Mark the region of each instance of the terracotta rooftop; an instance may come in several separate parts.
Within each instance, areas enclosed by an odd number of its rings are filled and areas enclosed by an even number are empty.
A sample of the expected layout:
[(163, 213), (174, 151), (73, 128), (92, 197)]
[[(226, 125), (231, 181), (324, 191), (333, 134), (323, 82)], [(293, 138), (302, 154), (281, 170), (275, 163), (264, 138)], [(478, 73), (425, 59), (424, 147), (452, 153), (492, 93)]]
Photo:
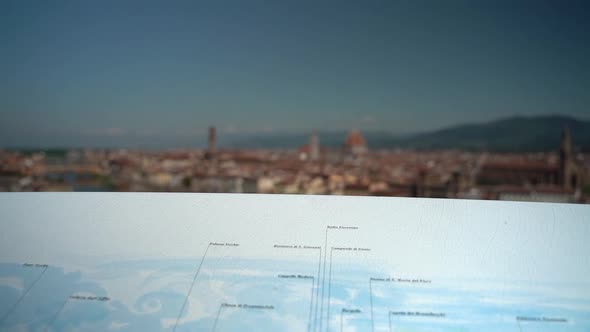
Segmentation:
[(491, 161), (492, 162), (487, 162), (482, 166), (483, 170), (520, 170), (543, 171), (555, 171), (559, 170), (559, 166), (548, 162), (538, 161), (495, 161), (497, 162)]
[(345, 143), (346, 147), (361, 146), (365, 146), (366, 142), (364, 138), (360, 132), (355, 129), (350, 132), (346, 138)]

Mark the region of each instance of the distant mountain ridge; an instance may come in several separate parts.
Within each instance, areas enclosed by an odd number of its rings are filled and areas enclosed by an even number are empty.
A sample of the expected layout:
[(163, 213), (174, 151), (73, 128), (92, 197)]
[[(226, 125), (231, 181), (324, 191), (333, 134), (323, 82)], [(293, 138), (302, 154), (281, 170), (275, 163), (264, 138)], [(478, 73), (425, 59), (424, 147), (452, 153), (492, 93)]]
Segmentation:
[(590, 121), (585, 121), (566, 116), (546, 116), (525, 117), (521, 116), (508, 118), (482, 124), (469, 124), (456, 126), (427, 133), (413, 135), (402, 139), (398, 142), (401, 147), (408, 147), (420, 149), (430, 149), (453, 148), (481, 151), (513, 151), (517, 152), (530, 151), (554, 151), (558, 149), (562, 132), (567, 127), (571, 131), (573, 140), (574, 146), (586, 151), (590, 151)]
[[(525, 152), (554, 151), (558, 149), (562, 131), (567, 126), (571, 131), (574, 147), (582, 151), (590, 151), (590, 121), (578, 119), (568, 116), (550, 115), (548, 116), (517, 116), (484, 123), (459, 125), (432, 131), (412, 134), (398, 135), (388, 132), (372, 132), (362, 131), (370, 150), (383, 149), (410, 149), (423, 150), (456, 149), (473, 151), (508, 152)], [(31, 139), (29, 143), (18, 146), (5, 140), (6, 147), (18, 150), (24, 150), (86, 148), (104, 148), (108, 149), (133, 148), (152, 150), (164, 150), (178, 148), (206, 148), (206, 135), (159, 137), (155, 138), (126, 135), (112, 137), (47, 137), (43, 139)], [(282, 132), (254, 134), (220, 132), (218, 136), (218, 146), (222, 149), (244, 148), (249, 149), (295, 149), (308, 143), (310, 132), (288, 133)], [(332, 148), (341, 148), (347, 135), (347, 131), (319, 131), (320, 146)], [(0, 142), (4, 141), (0, 134)]]
[[(398, 135), (382, 132), (363, 132), (370, 149), (390, 149), (397, 148), (426, 150), (449, 149), (460, 149), (472, 151), (521, 152), (555, 151), (558, 149), (562, 131), (566, 127), (571, 130), (574, 146), (584, 151), (590, 151), (590, 122), (566, 116), (550, 115), (548, 116), (517, 116), (480, 124), (463, 124), (429, 132), (406, 135)], [(239, 148), (295, 148), (307, 142), (307, 134), (267, 134), (228, 140), (228, 146)], [(341, 146), (346, 136), (346, 132), (319, 132), (321, 146), (332, 147), (337, 147)]]

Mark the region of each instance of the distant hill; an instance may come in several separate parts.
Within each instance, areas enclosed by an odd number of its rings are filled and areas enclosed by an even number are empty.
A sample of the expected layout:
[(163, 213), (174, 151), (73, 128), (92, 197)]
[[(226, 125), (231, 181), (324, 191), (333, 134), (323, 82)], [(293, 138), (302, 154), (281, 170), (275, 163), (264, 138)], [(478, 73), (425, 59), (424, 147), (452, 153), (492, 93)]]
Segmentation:
[[(565, 116), (536, 116), (532, 117), (513, 117), (481, 124), (465, 124), (429, 132), (400, 136), (382, 132), (371, 132), (363, 133), (371, 149), (388, 148), (406, 148), (423, 150), (434, 149), (460, 149), (474, 151), (488, 151), (519, 152), (554, 151), (558, 149), (560, 138), (563, 128), (567, 126), (571, 131), (575, 147), (585, 151), (590, 151), (590, 121), (585, 121)], [(228, 139), (227, 146), (245, 148), (295, 148), (308, 142), (308, 134), (268, 134)], [(346, 136), (346, 132), (320, 132), (320, 141), (322, 146), (333, 147), (340, 147)]]
[[(386, 132), (362, 132), (371, 150), (400, 148), (423, 150), (450, 149), (458, 149), (474, 151), (495, 151), (516, 152), (557, 151), (563, 128), (567, 126), (572, 134), (574, 146), (583, 151), (590, 151), (590, 122), (565, 116), (536, 116), (532, 117), (513, 117), (480, 124), (465, 124), (428, 132), (404, 135), (397, 135)], [(111, 148), (169, 149), (174, 148), (202, 148), (206, 146), (206, 135), (152, 138), (131, 136), (101, 137), (52, 137), (45, 140), (32, 140), (31, 143), (18, 146), (8, 143), (6, 147), (27, 151), (54, 148), (78, 148), (82, 147)], [(307, 143), (310, 132), (292, 133), (279, 132), (263, 134), (223, 133), (218, 135), (218, 147), (223, 148), (286, 149), (297, 148)], [(347, 131), (319, 131), (320, 144), (326, 147), (337, 148), (341, 147), (347, 135)]]
[(422, 149), (456, 148), (469, 150), (504, 151), (549, 151), (558, 149), (561, 135), (564, 127), (568, 127), (572, 134), (574, 146), (586, 151), (590, 151), (590, 121), (584, 121), (564, 116), (537, 116), (533, 117), (514, 117), (482, 124), (473, 124), (461, 125), (431, 132), (413, 135), (400, 139), (391, 140), (390, 144), (394, 144), (403, 147)]

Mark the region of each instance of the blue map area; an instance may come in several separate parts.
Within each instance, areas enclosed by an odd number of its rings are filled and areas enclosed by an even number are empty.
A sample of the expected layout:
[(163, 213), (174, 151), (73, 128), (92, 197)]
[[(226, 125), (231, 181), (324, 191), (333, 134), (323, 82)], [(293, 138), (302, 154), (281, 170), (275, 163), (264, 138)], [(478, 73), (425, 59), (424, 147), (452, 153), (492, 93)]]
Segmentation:
[(44, 332), (69, 331), (119, 331), (218, 332), (222, 331), (349, 332), (590, 332), (590, 244), (590, 208), (582, 205), (446, 200), (303, 196), (183, 194), (32, 194), (0, 195), (0, 331)]
[(556, 285), (535, 283), (485, 280), (443, 280), (394, 276), (357, 264), (346, 255), (334, 258), (325, 266), (318, 259), (262, 260), (238, 258), (226, 255), (213, 255), (193, 259), (124, 261), (90, 267), (67, 268), (48, 265), (17, 263), (0, 263), (0, 331), (328, 331), (399, 331), (409, 332), (460, 331), (483, 332), (570, 331), (575, 332), (590, 331), (590, 302), (581, 295), (587, 293), (588, 285)]

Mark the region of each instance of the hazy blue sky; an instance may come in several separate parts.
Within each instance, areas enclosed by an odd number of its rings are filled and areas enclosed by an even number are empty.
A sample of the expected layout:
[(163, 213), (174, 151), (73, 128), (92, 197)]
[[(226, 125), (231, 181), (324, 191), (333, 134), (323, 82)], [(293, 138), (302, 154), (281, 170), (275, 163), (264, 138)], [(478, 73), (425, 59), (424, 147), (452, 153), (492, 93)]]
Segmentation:
[(6, 145), (31, 145), (67, 139), (93, 143), (105, 137), (152, 137), (200, 135), (209, 124), (215, 124), (221, 132), (237, 132), (335, 130), (357, 127), (366, 130), (382, 130), (396, 133), (427, 130), (465, 122), (480, 122), (512, 115), (565, 114), (588, 119), (590, 99), (590, 1), (500, 1), (496, 0), (404, 1), (196, 1), (53, 1), (1, 0), (0, 7), (0, 137)]

